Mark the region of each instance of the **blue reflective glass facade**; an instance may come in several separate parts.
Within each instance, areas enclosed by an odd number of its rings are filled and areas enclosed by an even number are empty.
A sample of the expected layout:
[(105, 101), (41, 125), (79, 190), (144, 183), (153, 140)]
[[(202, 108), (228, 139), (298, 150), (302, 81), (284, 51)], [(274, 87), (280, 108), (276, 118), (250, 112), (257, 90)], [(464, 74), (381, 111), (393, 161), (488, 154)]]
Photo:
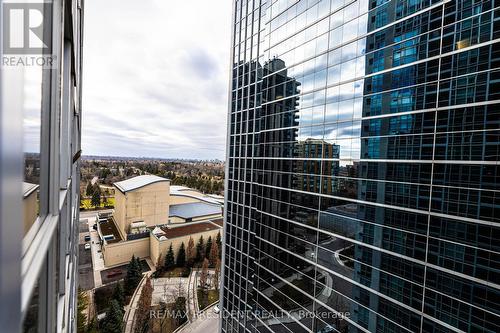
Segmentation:
[(222, 332), (500, 332), (500, 178), (500, 1), (370, 0), (238, 0), (234, 2), (231, 102), (229, 114), (225, 237), (222, 288)]

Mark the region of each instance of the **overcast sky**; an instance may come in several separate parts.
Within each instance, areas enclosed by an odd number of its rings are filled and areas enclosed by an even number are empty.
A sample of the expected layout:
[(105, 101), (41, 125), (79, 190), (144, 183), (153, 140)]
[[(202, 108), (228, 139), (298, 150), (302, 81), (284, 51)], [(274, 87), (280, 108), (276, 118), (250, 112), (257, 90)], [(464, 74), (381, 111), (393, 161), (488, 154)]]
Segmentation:
[(224, 159), (225, 147), (231, 15), (231, 0), (190, 0), (176, 1), (154, 0), (133, 1), (129, 0), (87, 0), (85, 4), (82, 149), (84, 155), (107, 155), (172, 158)]

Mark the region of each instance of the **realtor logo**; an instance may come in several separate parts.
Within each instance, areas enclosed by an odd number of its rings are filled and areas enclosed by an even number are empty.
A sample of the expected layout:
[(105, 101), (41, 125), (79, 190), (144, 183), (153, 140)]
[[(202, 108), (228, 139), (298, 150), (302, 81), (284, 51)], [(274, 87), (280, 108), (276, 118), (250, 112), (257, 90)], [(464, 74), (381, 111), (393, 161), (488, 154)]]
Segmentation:
[(3, 2), (2, 18), (3, 24), (3, 53), (11, 55), (47, 55), (52, 53), (51, 36), (51, 30), (52, 2), (32, 2), (28, 3), (24, 2)]

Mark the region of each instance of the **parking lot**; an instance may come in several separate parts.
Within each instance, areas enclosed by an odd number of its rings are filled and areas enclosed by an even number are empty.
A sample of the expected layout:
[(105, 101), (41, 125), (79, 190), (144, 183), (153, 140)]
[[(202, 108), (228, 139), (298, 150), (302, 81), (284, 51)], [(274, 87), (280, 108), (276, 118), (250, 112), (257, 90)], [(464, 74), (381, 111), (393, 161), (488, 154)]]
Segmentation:
[(89, 290), (94, 288), (94, 279), (92, 263), (90, 250), (84, 250), (84, 244), (79, 244), (79, 286), (84, 290)]
[(92, 261), (91, 252), (90, 250), (85, 250), (85, 236), (89, 234), (88, 223), (88, 219), (81, 219), (79, 226), (79, 257), (79, 265), (78, 269), (79, 275), (79, 287), (84, 290), (89, 290), (94, 288), (94, 277)]

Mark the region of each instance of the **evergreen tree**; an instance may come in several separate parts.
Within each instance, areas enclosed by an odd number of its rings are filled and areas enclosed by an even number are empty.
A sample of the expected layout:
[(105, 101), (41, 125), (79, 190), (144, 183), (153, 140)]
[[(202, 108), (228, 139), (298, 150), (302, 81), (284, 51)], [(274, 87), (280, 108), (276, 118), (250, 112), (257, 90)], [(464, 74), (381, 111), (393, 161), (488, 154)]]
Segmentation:
[(182, 242), (177, 255), (177, 259), (176, 261), (177, 267), (184, 267), (186, 263), (186, 254), (184, 242)]
[(97, 323), (96, 316), (89, 321), (89, 322), (86, 329), (86, 333), (99, 333), (99, 331), (97, 327)]
[(205, 257), (208, 259), (210, 255), (212, 247), (212, 238), (213, 237), (209, 236), (208, 240), (207, 240), (205, 252)]
[(99, 207), (101, 202), (101, 195), (99, 190), (94, 190), (93, 194), (92, 192), (91, 205), (95, 207)]
[(116, 300), (111, 300), (110, 307), (107, 312), (102, 327), (102, 333), (121, 333), (123, 329), (123, 314), (122, 310), (120, 306)]
[(85, 191), (86, 196), (91, 196), (93, 193), (94, 192), (93, 189), (91, 182), (89, 181), (86, 188), (86, 193)]
[(203, 260), (204, 256), (204, 243), (203, 236), (200, 236), (199, 240), (196, 247), (196, 255), (195, 260), (196, 262), (200, 262)]
[(136, 268), (137, 266), (139, 281), (142, 277), (142, 265), (139, 257), (137, 257), (135, 258), (136, 262)]
[(87, 317), (84, 313), (83, 311), (87, 308), (88, 304), (88, 300), (87, 295), (81, 288), (78, 288), (77, 309), (77, 332), (80, 333), (84, 333), (87, 329), (86, 325)]
[(125, 290), (127, 294), (127, 295), (131, 295), (137, 286), (140, 281), (142, 277), (142, 270), (139, 265), (134, 255), (133, 254), (132, 258), (127, 267), (127, 274), (125, 280)]
[[(221, 233), (219, 232), (216, 237), (216, 242), (218, 246), (219, 250), (219, 252), (221, 251), (222, 247), (221, 237)], [(220, 257), (220, 252), (219, 255)]]
[(125, 295), (123, 285), (121, 282), (117, 282), (115, 285), (115, 289), (114, 287), (112, 298), (117, 301), (119, 305), (123, 308), (125, 304)]
[(170, 244), (168, 251), (165, 258), (165, 265), (164, 265), (166, 270), (169, 270), (175, 267), (175, 259), (172, 244)]

